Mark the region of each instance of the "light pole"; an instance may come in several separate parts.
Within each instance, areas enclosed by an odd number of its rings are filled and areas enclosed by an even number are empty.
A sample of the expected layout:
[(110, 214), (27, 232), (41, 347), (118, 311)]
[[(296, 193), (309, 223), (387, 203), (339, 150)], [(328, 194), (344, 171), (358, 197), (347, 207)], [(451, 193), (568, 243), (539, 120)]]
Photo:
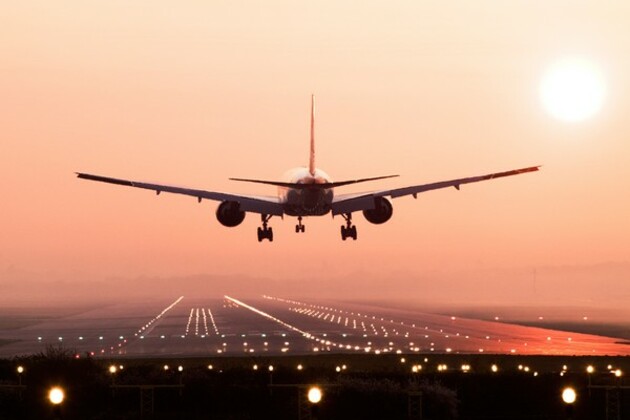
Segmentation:
[(180, 397), (181, 397), (183, 393), (182, 389), (183, 385), (183, 370), (184, 370), (182, 365), (179, 365), (178, 367), (179, 377), (180, 393)]
[(318, 404), (321, 402), (323, 394), (321, 389), (317, 386), (313, 386), (308, 389), (307, 398), (310, 405), (310, 415), (312, 420), (317, 420), (318, 414)]
[(51, 388), (48, 394), (49, 401), (53, 406), (53, 413), (55, 418), (62, 419), (61, 406), (65, 398), (65, 393), (63, 389), (58, 386), (54, 386), (56, 387)]
[(18, 379), (19, 385), (21, 388), (22, 384), (22, 375), (24, 371), (24, 367), (20, 365), (20, 366), (17, 367)]
[(577, 394), (575, 390), (571, 387), (565, 387), (562, 392), (562, 399), (565, 404), (565, 409), (566, 419), (571, 420), (573, 417), (573, 406), (577, 399)]
[(117, 372), (118, 368), (114, 365), (110, 365), (112, 366), (109, 366), (108, 370), (111, 376), (112, 384), (113, 385), (115, 385), (115, 376)]

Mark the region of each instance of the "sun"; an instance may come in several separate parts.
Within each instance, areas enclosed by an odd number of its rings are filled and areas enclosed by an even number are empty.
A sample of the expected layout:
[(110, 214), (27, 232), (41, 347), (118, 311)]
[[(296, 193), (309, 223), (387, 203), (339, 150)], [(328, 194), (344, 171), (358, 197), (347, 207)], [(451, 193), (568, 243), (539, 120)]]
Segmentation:
[(588, 60), (572, 58), (559, 61), (550, 68), (543, 79), (540, 88), (540, 95), (544, 108), (554, 117), (565, 122), (577, 122), (588, 118), (596, 114), (602, 108), (606, 91), (604, 80), (598, 68)]

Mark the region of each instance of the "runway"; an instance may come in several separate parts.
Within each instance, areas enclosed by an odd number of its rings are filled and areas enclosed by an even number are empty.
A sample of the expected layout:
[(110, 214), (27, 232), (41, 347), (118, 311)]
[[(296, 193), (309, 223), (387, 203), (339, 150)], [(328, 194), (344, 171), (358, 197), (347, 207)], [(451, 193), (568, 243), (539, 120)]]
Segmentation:
[(257, 298), (241, 298), (234, 296), (210, 299), (176, 296), (171, 299), (157, 302), (128, 302), (99, 307), (69, 316), (43, 320), (33, 325), (17, 329), (0, 329), (0, 338), (5, 344), (0, 346), (0, 357), (10, 357), (40, 352), (50, 345), (59, 345), (76, 350), (77, 357), (91, 355), (95, 357), (246, 356), (315, 354), (319, 353), (390, 354), (449, 354), (586, 355), (629, 355), (630, 346), (615, 338), (524, 326), (507, 323), (371, 306), (364, 304), (327, 301), (297, 301), (275, 296), (264, 296)]

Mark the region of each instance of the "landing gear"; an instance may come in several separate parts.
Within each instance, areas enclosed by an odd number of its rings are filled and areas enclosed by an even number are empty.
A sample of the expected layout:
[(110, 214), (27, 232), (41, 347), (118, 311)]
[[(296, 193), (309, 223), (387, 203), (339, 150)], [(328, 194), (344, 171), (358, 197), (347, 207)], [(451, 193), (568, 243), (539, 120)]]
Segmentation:
[(262, 226), (257, 229), (258, 242), (260, 242), (264, 239), (268, 239), (271, 243), (273, 240), (273, 231), (271, 227), (268, 227), (268, 222), (272, 216), (270, 215), (262, 214), (261, 216)]
[(342, 214), (342, 215), (346, 221), (346, 226), (341, 225), (341, 236), (344, 241), (349, 237), (356, 241), (357, 237), (357, 231), (356, 226), (352, 225), (352, 220), (351, 222), (352, 217), (351, 213), (346, 213), (348, 214)]
[(296, 233), (303, 232), (301, 233), (305, 232), (305, 227), (302, 223), (302, 216), (298, 216), (298, 223), (295, 227), (295, 231)]

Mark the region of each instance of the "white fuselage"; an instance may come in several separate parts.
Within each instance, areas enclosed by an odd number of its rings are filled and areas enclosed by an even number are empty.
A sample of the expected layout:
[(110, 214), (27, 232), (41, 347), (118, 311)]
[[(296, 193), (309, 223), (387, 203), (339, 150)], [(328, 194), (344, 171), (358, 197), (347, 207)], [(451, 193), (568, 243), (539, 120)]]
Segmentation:
[[(300, 189), (284, 187), (279, 187), (278, 194), (281, 203), (283, 204), (285, 213), (291, 216), (317, 216), (324, 215), (330, 212), (334, 193), (332, 188), (323, 189), (321, 188), (300, 188)], [(314, 184), (323, 184), (331, 182), (329, 175), (319, 169), (315, 169), (313, 176), (310, 172), (308, 168), (301, 167), (289, 170), (284, 174), (283, 179), (288, 183), (303, 184), (307, 185)]]

